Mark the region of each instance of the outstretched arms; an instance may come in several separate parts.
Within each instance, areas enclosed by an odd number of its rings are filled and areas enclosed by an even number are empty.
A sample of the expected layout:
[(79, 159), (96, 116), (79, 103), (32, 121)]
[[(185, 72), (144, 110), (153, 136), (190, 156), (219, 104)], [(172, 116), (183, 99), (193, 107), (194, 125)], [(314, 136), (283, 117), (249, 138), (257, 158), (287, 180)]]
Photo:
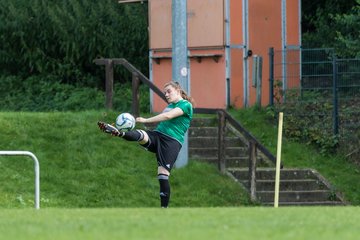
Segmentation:
[(149, 118), (145, 118), (141, 117), (136, 118), (136, 121), (140, 123), (151, 123), (164, 121), (172, 119), (180, 116), (184, 114), (183, 110), (177, 107), (169, 111), (161, 113), (155, 116)]

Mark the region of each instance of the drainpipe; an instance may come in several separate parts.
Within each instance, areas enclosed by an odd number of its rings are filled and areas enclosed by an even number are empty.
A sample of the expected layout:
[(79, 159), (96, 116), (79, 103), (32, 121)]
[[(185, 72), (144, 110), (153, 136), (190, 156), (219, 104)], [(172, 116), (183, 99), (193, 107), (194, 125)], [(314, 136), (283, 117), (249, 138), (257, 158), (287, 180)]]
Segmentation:
[(226, 86), (226, 106), (229, 107), (231, 103), (231, 55), (230, 46), (231, 42), (230, 37), (231, 37), (230, 32), (230, 0), (225, 0), (225, 56), (226, 70), (225, 74)]
[(243, 80), (244, 94), (243, 98), (244, 102), (244, 107), (248, 107), (249, 105), (249, 71), (248, 73), (249, 67), (248, 61), (249, 53), (248, 55), (249, 45), (249, 36), (248, 15), (249, 14), (248, 7), (248, 0), (242, 0), (243, 12), (242, 17), (243, 15), (243, 36), (244, 46), (243, 57), (244, 61), (243, 66)]

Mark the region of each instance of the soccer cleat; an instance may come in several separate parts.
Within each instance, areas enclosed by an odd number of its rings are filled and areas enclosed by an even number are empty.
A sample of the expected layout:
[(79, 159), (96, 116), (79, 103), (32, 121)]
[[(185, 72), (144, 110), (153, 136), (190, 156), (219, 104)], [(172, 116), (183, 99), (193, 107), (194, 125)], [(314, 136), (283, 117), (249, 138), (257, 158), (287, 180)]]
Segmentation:
[(117, 130), (113, 130), (111, 131), (111, 135), (115, 136), (119, 136), (122, 135), (122, 131), (121, 133), (120, 131), (116, 129)]
[(101, 130), (106, 133), (108, 133), (114, 136), (118, 136), (122, 133), (120, 131), (110, 124), (104, 123), (106, 122), (100, 122), (99, 120), (98, 125), (100, 129)]

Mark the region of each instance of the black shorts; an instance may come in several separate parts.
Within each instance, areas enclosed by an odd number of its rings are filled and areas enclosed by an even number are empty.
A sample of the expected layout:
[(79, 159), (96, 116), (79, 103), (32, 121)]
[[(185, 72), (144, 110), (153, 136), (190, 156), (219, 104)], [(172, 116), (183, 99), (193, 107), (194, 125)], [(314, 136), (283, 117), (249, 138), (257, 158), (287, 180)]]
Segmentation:
[(146, 131), (149, 137), (149, 139), (148, 143), (141, 145), (144, 147), (149, 151), (155, 153), (156, 155), (158, 166), (162, 166), (170, 172), (176, 160), (182, 146), (177, 140), (168, 136), (157, 131)]

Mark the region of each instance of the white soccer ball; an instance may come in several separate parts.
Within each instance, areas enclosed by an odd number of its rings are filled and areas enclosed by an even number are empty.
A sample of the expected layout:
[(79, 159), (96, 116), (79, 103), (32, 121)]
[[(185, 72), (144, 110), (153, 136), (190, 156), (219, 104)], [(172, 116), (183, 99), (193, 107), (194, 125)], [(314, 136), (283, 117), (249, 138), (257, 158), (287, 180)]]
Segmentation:
[(123, 131), (129, 131), (133, 129), (134, 129), (136, 122), (134, 117), (129, 113), (123, 113), (119, 115), (118, 116), (116, 119), (115, 125), (118, 130)]

